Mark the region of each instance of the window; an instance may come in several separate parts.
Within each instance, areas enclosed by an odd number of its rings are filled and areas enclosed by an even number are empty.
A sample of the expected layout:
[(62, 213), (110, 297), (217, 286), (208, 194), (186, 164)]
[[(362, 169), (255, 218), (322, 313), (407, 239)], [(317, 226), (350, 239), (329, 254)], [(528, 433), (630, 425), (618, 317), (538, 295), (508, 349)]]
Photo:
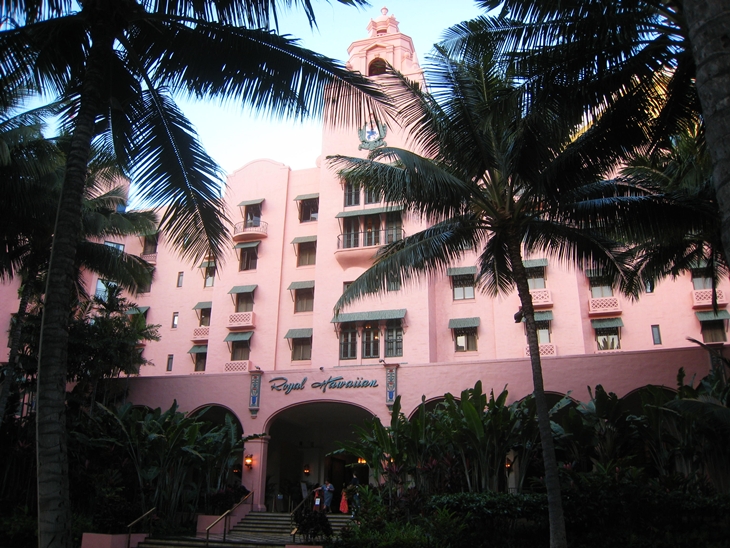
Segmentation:
[(692, 278), (693, 286), (694, 290), (711, 289), (712, 287), (712, 279), (706, 275), (706, 269), (693, 269), (692, 272)]
[(343, 249), (359, 247), (359, 237), (360, 227), (359, 218), (345, 218), (343, 224), (343, 233), (342, 237), (343, 241)]
[(351, 323), (341, 324), (340, 337), (340, 360), (356, 359), (357, 335), (357, 330), (355, 324)]
[(256, 247), (249, 247), (247, 248), (242, 248), (241, 251), (239, 265), (239, 271), (243, 271), (254, 270), (257, 268), (257, 262), (258, 256)]
[(300, 222), (306, 222), (317, 221), (318, 219), (319, 198), (314, 198), (310, 199), (300, 200), (300, 205), (299, 218)]
[(261, 218), (261, 204), (250, 204), (245, 207), (245, 228), (251, 228), (260, 226)]
[(613, 291), (612, 286), (610, 280), (605, 278), (597, 277), (595, 278), (590, 278), (591, 298), (595, 299), (609, 297), (613, 296)]
[(309, 312), (313, 311), (314, 289), (312, 288), (305, 288), (301, 289), (295, 289), (295, 313), (304, 312)]
[(231, 361), (243, 361), (249, 359), (250, 350), (249, 341), (233, 341), (231, 344)]
[(179, 314), (178, 312), (174, 312), (172, 315), (172, 319), (171, 328), (176, 329), (178, 326), (179, 318)]
[(390, 244), (403, 238), (402, 221), (400, 212), (389, 212), (386, 216), (386, 239), (385, 244)]
[(115, 249), (120, 252), (123, 252), (125, 248), (124, 244), (109, 241), (105, 241), (104, 244), (109, 247), (111, 247)]
[(701, 321), (701, 330), (704, 343), (710, 343), (724, 342), (727, 340), (724, 320), (720, 319), (716, 320)]
[(210, 326), (212, 308), (200, 308), (199, 326)]
[(360, 205), (360, 190), (359, 185), (349, 182), (345, 182), (344, 207)]
[(343, 283), (343, 294), (348, 289), (353, 282), (352, 281), (348, 281)]
[(453, 300), (475, 299), (474, 286), (474, 274), (465, 274), (463, 275), (457, 275), (451, 276), (453, 291)]
[(206, 367), (207, 356), (207, 352), (200, 353), (195, 353), (195, 371), (200, 372), (205, 371)]
[(387, 285), (387, 291), (389, 292), (393, 292), (400, 291), (401, 287), (401, 280), (398, 278), (394, 277), (392, 278), (388, 278)]
[(379, 358), (380, 355), (379, 350), (379, 330), (378, 325), (367, 324), (363, 326), (362, 335), (362, 359), (371, 358)]
[(380, 203), (382, 196), (381, 192), (376, 190), (370, 189), (365, 189), (364, 196), (364, 204), (373, 204)]
[(156, 254), (158, 245), (158, 234), (153, 234), (155, 235), (144, 236), (143, 250), (142, 254), (147, 255)]
[(605, 327), (603, 328), (596, 328), (596, 334), (597, 348), (599, 351), (616, 350), (620, 349), (620, 335), (618, 327)]
[(385, 74), (387, 67), (386, 62), (381, 58), (375, 58), (370, 64), (368, 68), (368, 76), (373, 76)]
[(551, 342), (550, 327), (550, 321), (536, 321), (537, 334), (538, 340), (538, 344), (548, 344)]
[(141, 293), (149, 293), (151, 290), (151, 281), (150, 281), (138, 286), (138, 292)]
[(204, 270), (204, 287), (213, 287), (216, 273), (216, 268), (214, 263), (210, 265), (205, 267)]
[(468, 327), (466, 328), (462, 328), (454, 329), (455, 351), (458, 352), (462, 352), (477, 351), (477, 327)]
[(177, 279), (177, 286), (178, 288), (183, 287), (183, 284), (184, 272), (178, 272)]
[(526, 269), (526, 272), (528, 280), (529, 289), (532, 290), (539, 289), (543, 289), (546, 287), (545, 282), (545, 267), (532, 267)]
[(363, 246), (374, 246), (380, 244), (380, 215), (368, 215), (363, 217), (364, 227), (364, 232), (363, 237), (364, 241)]
[(238, 293), (236, 296), (236, 303), (235, 312), (247, 312), (253, 310), (253, 293)]
[(109, 288), (116, 287), (116, 283), (106, 280), (99, 278), (97, 282), (94, 296), (99, 299), (103, 301), (107, 300), (108, 296)]
[(316, 256), (316, 242), (303, 242), (298, 244), (298, 251), (297, 266), (306, 266), (315, 264)]
[(292, 361), (302, 361), (311, 360), (312, 342), (312, 337), (306, 338), (298, 338), (292, 339)]
[(169, 372), (173, 370), (173, 365), (174, 355), (171, 354), (167, 356), (167, 361), (166, 372), (167, 370)]
[(652, 325), (651, 328), (652, 336), (654, 345), (661, 345), (662, 343), (660, 330), (660, 326), (658, 325)]
[(399, 357), (403, 355), (403, 330), (399, 321), (389, 320), (386, 325), (385, 336), (385, 357)]
[(653, 293), (655, 288), (655, 284), (653, 280), (647, 280), (645, 283), (645, 290), (647, 294), (649, 294)]

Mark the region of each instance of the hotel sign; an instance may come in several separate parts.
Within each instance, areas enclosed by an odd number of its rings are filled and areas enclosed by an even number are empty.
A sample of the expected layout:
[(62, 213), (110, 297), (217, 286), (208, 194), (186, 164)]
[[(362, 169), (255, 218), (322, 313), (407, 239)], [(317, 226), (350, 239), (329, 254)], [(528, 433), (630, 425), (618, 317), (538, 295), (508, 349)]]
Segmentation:
[[(313, 382), (308, 386), (312, 389), (320, 389), (324, 394), (328, 389), (333, 390), (363, 388), (379, 387), (377, 380), (370, 380), (358, 377), (354, 380), (346, 380), (341, 376), (335, 377), (331, 376), (326, 380)], [(288, 394), (294, 391), (304, 391), (308, 380), (306, 376), (299, 382), (291, 382), (285, 377), (275, 377), (269, 381), (272, 391), (278, 391)]]

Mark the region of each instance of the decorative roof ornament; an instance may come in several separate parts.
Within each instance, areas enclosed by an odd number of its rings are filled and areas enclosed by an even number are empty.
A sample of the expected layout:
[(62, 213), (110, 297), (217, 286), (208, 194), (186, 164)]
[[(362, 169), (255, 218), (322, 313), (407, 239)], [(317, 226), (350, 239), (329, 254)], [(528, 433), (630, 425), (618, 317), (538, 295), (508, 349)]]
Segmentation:
[(371, 151), (387, 145), (384, 139), (387, 133), (387, 127), (385, 123), (375, 121), (372, 119), (357, 131), (361, 142), (358, 148), (358, 150), (366, 149)]

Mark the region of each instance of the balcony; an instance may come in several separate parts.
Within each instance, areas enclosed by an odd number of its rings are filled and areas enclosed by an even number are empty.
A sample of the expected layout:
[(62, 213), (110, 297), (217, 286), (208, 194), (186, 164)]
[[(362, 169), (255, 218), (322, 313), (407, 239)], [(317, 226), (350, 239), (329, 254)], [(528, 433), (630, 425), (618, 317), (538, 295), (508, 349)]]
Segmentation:
[(191, 340), (194, 341), (203, 341), (208, 340), (210, 327), (206, 326), (194, 328)]
[(620, 314), (621, 310), (618, 298), (615, 296), (609, 296), (611, 297), (591, 298), (589, 301), (589, 316), (594, 316), (613, 315)]
[(546, 289), (534, 289), (530, 291), (531, 297), (532, 295), (533, 306), (535, 309), (548, 308), (553, 306), (550, 290)]
[(250, 360), (240, 360), (234, 361), (226, 362), (224, 366), (224, 372), (245, 372), (251, 370), (252, 365)]
[(234, 226), (233, 239), (236, 242), (240, 242), (260, 240), (267, 237), (268, 223), (265, 222), (258, 219), (249, 220), (238, 223)]
[(251, 328), (255, 327), (255, 317), (254, 312), (250, 311), (245, 312), (239, 312), (229, 315), (228, 328), (230, 330), (235, 330), (242, 329)]
[(372, 265), (374, 257), (379, 247), (402, 239), (405, 234), (402, 228), (398, 227), (392, 227), (374, 231), (352, 232), (338, 235), (337, 246), (337, 250), (335, 256), (337, 260), (343, 268), (348, 268), (352, 266), (359, 266), (368, 267)]
[[(693, 298), (693, 309), (701, 309), (712, 308), (712, 289), (702, 289), (700, 290), (693, 290), (692, 294)], [(727, 299), (726, 299), (722, 290), (716, 289), (717, 305), (719, 307), (726, 307), (728, 303)]]
[[(557, 355), (557, 350), (556, 345), (551, 343), (545, 344), (539, 344), (539, 351), (540, 357), (549, 357)], [(530, 357), (530, 353), (529, 346), (525, 345), (525, 357)]]
[(143, 254), (139, 257), (143, 260), (152, 265), (155, 265), (157, 261), (157, 254), (156, 252), (154, 253)]

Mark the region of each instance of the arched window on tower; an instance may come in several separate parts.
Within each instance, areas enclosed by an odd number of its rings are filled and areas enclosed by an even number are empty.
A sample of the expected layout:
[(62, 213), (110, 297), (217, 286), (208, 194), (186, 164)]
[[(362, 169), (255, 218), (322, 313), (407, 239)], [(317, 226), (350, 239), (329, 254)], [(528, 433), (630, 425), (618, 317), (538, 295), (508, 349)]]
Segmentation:
[(386, 63), (382, 58), (377, 58), (371, 62), (368, 68), (368, 76), (374, 76), (384, 74), (386, 71)]

